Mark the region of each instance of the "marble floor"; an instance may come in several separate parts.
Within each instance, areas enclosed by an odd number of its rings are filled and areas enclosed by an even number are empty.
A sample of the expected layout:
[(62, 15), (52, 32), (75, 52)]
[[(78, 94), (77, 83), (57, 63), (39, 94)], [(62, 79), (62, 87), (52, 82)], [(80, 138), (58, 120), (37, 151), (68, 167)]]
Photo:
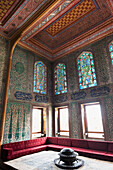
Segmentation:
[[(4, 166), (5, 164), (7, 170), (10, 170), (10, 168), (20, 170), (60, 170), (54, 163), (54, 159), (59, 158), (58, 152), (50, 151), (43, 151), (41, 152), (40, 152), (24, 156), (21, 157), (16, 159), (5, 162), (4, 161)], [(85, 161), (83, 166), (78, 169), (82, 170), (113, 170), (113, 162), (106, 161), (94, 159), (86, 157), (80, 156), (77, 157)]]

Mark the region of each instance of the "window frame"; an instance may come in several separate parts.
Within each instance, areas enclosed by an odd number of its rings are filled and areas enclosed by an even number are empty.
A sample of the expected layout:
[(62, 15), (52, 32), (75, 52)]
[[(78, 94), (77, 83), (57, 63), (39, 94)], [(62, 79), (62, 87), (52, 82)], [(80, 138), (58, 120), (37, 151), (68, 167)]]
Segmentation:
[[(78, 82), (78, 86), (79, 90), (84, 90), (89, 88), (93, 88), (98, 86), (98, 81), (97, 76), (98, 78), (96, 70), (96, 66), (94, 58), (95, 58), (93, 53), (90, 51), (82, 51), (76, 59), (76, 63), (75, 61), (76, 64), (75, 65), (77, 69), (77, 74)], [(85, 88), (80, 89), (82, 88), (80, 88), (79, 77), (78, 63), (77, 62), (81, 55), (85, 54), (83, 53), (88, 53), (92, 54), (93, 58), (93, 62), (94, 64), (93, 65), (95, 70), (94, 74), (95, 72), (96, 78), (96, 80), (95, 78), (97, 85), (95, 86), (88, 87), (88, 86)]]
[[(48, 110), (47, 106), (42, 106), (38, 105), (40, 106), (32, 105), (30, 117), (30, 128), (31, 126), (30, 131), (30, 138), (33, 139), (32, 136), (33, 132), (32, 134), (32, 125), (33, 121), (32, 123), (32, 117), (33, 109), (40, 109), (41, 111), (41, 132), (36, 132), (35, 134), (41, 133), (41, 136), (40, 137), (43, 137), (47, 135), (48, 131), (47, 123), (48, 119), (48, 115), (47, 110)], [(45, 120), (47, 121), (44, 122), (44, 113), (45, 111), (46, 119)], [(39, 138), (39, 137), (35, 137), (38, 138)]]
[[(54, 79), (53, 77), (54, 83), (53, 82), (54, 85), (54, 94), (55, 96), (60, 95), (66, 94), (68, 91), (68, 86), (67, 73), (67, 68), (66, 64), (64, 63), (58, 62), (60, 63), (56, 63), (58, 64), (54, 67), (54, 74), (53, 72), (54, 77)], [(67, 88), (67, 92), (58, 94), (55, 94), (55, 71), (56, 67), (60, 64), (61, 64), (65, 65), (66, 70), (65, 68), (66, 72), (66, 78)]]
[(63, 106), (65, 107), (60, 107), (56, 108), (58, 109), (58, 115), (57, 126), (57, 130), (58, 136), (63, 137), (69, 137), (69, 135), (60, 135), (60, 132), (69, 132), (70, 133), (69, 129), (68, 131), (66, 130), (61, 130), (60, 119), (60, 110), (62, 109), (66, 109), (67, 107), (68, 111), (68, 126), (69, 124), (69, 110), (68, 106)]
[[(33, 93), (40, 94), (41, 95), (47, 95), (47, 91), (48, 87), (47, 82), (47, 76), (48, 78), (47, 74), (48, 75), (47, 71), (47, 67), (44, 63), (43, 61), (39, 60), (37, 61), (35, 61), (33, 67), (34, 65), (33, 69), (34, 67), (33, 72)], [(44, 66), (46, 69), (46, 93), (44, 94), (43, 93), (34, 91), (34, 74), (35, 76), (34, 72), (35, 68), (35, 63), (38, 63), (36, 62), (41, 62)], [(45, 78), (44, 77), (44, 79), (45, 79)]]
[[(93, 100), (95, 99), (91, 100), (93, 99), (79, 102), (79, 106), (80, 116), (80, 123), (81, 127), (80, 125), (81, 131), (80, 129), (81, 133), (81, 136), (83, 139), (92, 140), (108, 140), (108, 135), (106, 123), (105, 115), (105, 111), (103, 107), (104, 107), (104, 105), (103, 101), (98, 99), (99, 100)], [(84, 126), (85, 120), (83, 124), (83, 119), (85, 119), (81, 116), (86, 113), (82, 113), (86, 111), (84, 110), (85, 111), (82, 110), (84, 106), (84, 105), (88, 105), (97, 104), (95, 103), (99, 103), (101, 108), (101, 115), (103, 127), (104, 137), (104, 139), (102, 137), (102, 139), (100, 138), (96, 138), (92, 137), (94, 138), (89, 137), (91, 138), (86, 138), (84, 134), (85, 132), (85, 128), (84, 130), (85, 126), (84, 128), (85, 124)]]
[[(108, 48), (109, 52), (110, 60), (111, 65), (113, 66), (113, 62), (112, 64), (113, 59), (111, 58), (110, 45), (113, 44), (113, 40), (109, 43)], [(112, 52), (113, 52), (113, 51), (112, 50)]]

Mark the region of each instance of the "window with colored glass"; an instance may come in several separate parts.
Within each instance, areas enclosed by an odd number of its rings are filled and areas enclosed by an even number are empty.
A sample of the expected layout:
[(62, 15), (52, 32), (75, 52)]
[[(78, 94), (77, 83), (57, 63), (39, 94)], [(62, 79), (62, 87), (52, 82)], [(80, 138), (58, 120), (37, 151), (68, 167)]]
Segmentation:
[(65, 64), (59, 63), (55, 68), (54, 72), (55, 86), (55, 95), (62, 94), (62, 93), (66, 93), (67, 91), (67, 87), (66, 72), (66, 68)]
[(113, 64), (113, 40), (110, 44), (109, 48), (111, 60), (112, 62), (112, 66)]
[(34, 69), (34, 90), (33, 91), (38, 93), (45, 94), (46, 94), (47, 86), (47, 69), (44, 63), (40, 61), (36, 61), (38, 62), (35, 62)]
[(94, 65), (93, 56), (91, 52), (84, 52), (78, 57), (77, 61), (78, 69), (79, 83), (80, 89), (84, 89), (90, 87), (96, 86), (97, 84), (95, 69)]

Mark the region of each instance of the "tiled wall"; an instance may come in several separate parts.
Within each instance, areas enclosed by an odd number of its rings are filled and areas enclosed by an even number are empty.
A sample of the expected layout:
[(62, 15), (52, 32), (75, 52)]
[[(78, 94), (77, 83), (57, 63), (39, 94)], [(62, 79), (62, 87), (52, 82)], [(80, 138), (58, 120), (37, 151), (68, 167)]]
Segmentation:
[[(16, 47), (13, 54), (11, 66), (10, 78), (8, 94), (8, 100), (6, 117), (5, 122), (4, 134), (3, 143), (6, 143), (18, 141), (30, 139), (30, 115), (32, 111), (31, 110), (33, 105), (38, 106), (43, 106), (48, 107), (51, 102), (50, 100), (51, 92), (51, 63), (47, 60), (40, 57), (31, 52), (24, 49), (18, 46), (16, 46)], [(33, 87), (34, 65), (35, 61), (43, 61), (43, 62), (47, 67), (48, 74), (47, 75), (47, 85), (48, 89), (46, 95), (40, 95), (36, 93), (33, 93)]]
[[(65, 63), (65, 64), (67, 68), (67, 77), (68, 89), (68, 93), (57, 96), (54, 95), (54, 105), (58, 107), (59, 106), (69, 105), (69, 109), (71, 124), (70, 128), (72, 129), (71, 133), (71, 137), (78, 138), (80, 138), (80, 109), (78, 109), (80, 105), (80, 103), (96, 101), (101, 101), (102, 105), (102, 109), (104, 112), (105, 121), (106, 127), (106, 132), (108, 136), (107, 139), (109, 140), (113, 140), (113, 102), (113, 67), (111, 63), (108, 46), (109, 44), (113, 39), (113, 35), (111, 35), (101, 40), (91, 44), (76, 51), (71, 53), (64, 57), (55, 61), (53, 65), (53, 71), (55, 66), (59, 63)], [(93, 56), (96, 70), (97, 80), (97, 86), (82, 90), (79, 89), (78, 80), (77, 65), (76, 61), (77, 57), (84, 51), (89, 51), (93, 53)], [(53, 82), (54, 84), (54, 79)]]
[(4, 134), (3, 143), (14, 142), (24, 140), (30, 139), (30, 117), (29, 108), (29, 104), (12, 102), (8, 102), (7, 107), (6, 117), (5, 124)]
[[(59, 59), (52, 63), (46, 59), (42, 58), (41, 57), (18, 46), (15, 48), (12, 60), (9, 88), (8, 95), (8, 100), (6, 118), (5, 126), (4, 131), (4, 138), (3, 142), (5, 143), (23, 140), (30, 139), (30, 116), (32, 105), (38, 105), (47, 106), (49, 111), (49, 120), (48, 118), (50, 124), (48, 133), (52, 136), (52, 121), (51, 117), (52, 113), (52, 104), (55, 106), (60, 106), (69, 105), (69, 109), (71, 125), (70, 124), (71, 133), (71, 137), (76, 138), (80, 138), (80, 115), (79, 104), (83, 102), (99, 101), (101, 100), (104, 113), (105, 120), (106, 126), (106, 131), (108, 135), (108, 140), (113, 140), (113, 124), (112, 126), (113, 118), (113, 69), (111, 63), (109, 54), (108, 45), (113, 39), (113, 34), (99, 41), (89, 45), (66, 56), (60, 59)], [(78, 81), (77, 69), (76, 64), (76, 58), (84, 51), (92, 51), (95, 63), (97, 78), (97, 83), (98, 83), (97, 87), (94, 87), (82, 90), (79, 90)], [(40, 95), (33, 92), (33, 69), (35, 61), (39, 61), (39, 60), (43, 61), (46, 66), (48, 71), (47, 76), (47, 89), (48, 87), (47, 95)], [(51, 76), (55, 66), (60, 62), (66, 63), (67, 70), (68, 92), (65, 94), (55, 96), (53, 88), (54, 80)], [(0, 38), (0, 47), (3, 54), (0, 54), (0, 59), (3, 63), (0, 69), (4, 70), (5, 66), (6, 60), (8, 60), (7, 55), (8, 51), (8, 43), (2, 38)], [(6, 80), (4, 75), (6, 71), (0, 71), (0, 91), (1, 89), (0, 98), (0, 104), (1, 114), (3, 108), (2, 101), (4, 94), (2, 95), (4, 92)]]
[[(44, 104), (45, 102), (48, 103), (50, 101), (50, 97), (49, 97), (51, 95), (51, 63), (48, 60), (44, 59), (39, 56), (38, 56), (32, 53), (32, 52), (29, 52), (29, 51), (25, 50), (18, 46), (16, 47), (14, 51), (13, 58), (12, 58), (11, 73), (10, 73), (9, 97), (8, 98), (9, 100), (12, 100), (12, 99), (16, 101), (18, 100), (19, 101), (19, 97), (20, 97), (20, 101), (21, 101), (25, 99), (25, 95), (26, 95), (26, 100), (25, 101), (27, 100), (27, 101), (32, 101), (33, 103), (36, 103), (37, 102), (37, 100), (35, 100), (36, 98), (41, 98), (42, 99), (42, 101), (41, 101), (43, 103), (43, 100), (44, 100)], [(41, 95), (38, 95), (38, 97), (35, 97), (36, 96), (36, 93), (33, 93), (33, 79), (35, 78), (33, 77), (34, 76), (34, 72), (33, 71), (34, 70), (34, 64), (36, 61), (41, 61), (44, 62), (44, 64), (47, 66), (47, 71), (48, 71), (48, 74), (47, 74), (48, 77), (47, 78), (48, 81), (47, 81), (47, 87), (48, 87), (48, 90), (47, 90), (47, 95), (45, 95), (48, 98), (46, 100), (44, 100), (45, 98), (43, 97), (41, 98)], [(17, 93), (18, 91), (22, 93)], [(27, 96), (28, 96), (28, 99)]]
[(107, 125), (106, 124), (107, 130), (106, 128), (107, 131), (109, 140), (113, 141), (113, 94), (109, 96), (108, 96), (103, 99), (104, 101), (104, 106), (103, 106), (105, 109), (105, 113)]
[[(1, 122), (3, 110), (3, 105), (5, 93), (6, 83), (7, 74), (8, 62), (8, 43), (4, 38), (0, 37), (0, 126), (1, 124)], [(0, 127), (1, 129), (1, 126)]]

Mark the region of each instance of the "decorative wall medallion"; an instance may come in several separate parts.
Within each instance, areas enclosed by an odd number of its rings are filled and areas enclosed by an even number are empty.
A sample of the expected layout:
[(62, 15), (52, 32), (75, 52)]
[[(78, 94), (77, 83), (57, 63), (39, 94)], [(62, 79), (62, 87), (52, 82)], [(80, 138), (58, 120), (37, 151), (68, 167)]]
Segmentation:
[(48, 101), (48, 97), (46, 96), (36, 95), (35, 97), (35, 101), (38, 102), (47, 103)]
[(19, 74), (22, 74), (24, 71), (24, 67), (23, 63), (19, 62), (18, 61), (15, 65), (16, 72)]
[(55, 102), (57, 103), (66, 102), (68, 99), (67, 95), (64, 94), (64, 95), (55, 96)]
[(79, 92), (76, 92), (71, 94), (71, 100), (75, 100), (84, 99), (86, 97), (86, 93), (83, 91)]
[(108, 95), (109, 91), (110, 93), (110, 88), (106, 86), (102, 86), (104, 87), (100, 87), (93, 89), (90, 91), (91, 97), (96, 97), (104, 95)]
[(17, 91), (14, 95), (16, 99), (21, 100), (31, 101), (32, 99), (32, 94), (23, 92)]

